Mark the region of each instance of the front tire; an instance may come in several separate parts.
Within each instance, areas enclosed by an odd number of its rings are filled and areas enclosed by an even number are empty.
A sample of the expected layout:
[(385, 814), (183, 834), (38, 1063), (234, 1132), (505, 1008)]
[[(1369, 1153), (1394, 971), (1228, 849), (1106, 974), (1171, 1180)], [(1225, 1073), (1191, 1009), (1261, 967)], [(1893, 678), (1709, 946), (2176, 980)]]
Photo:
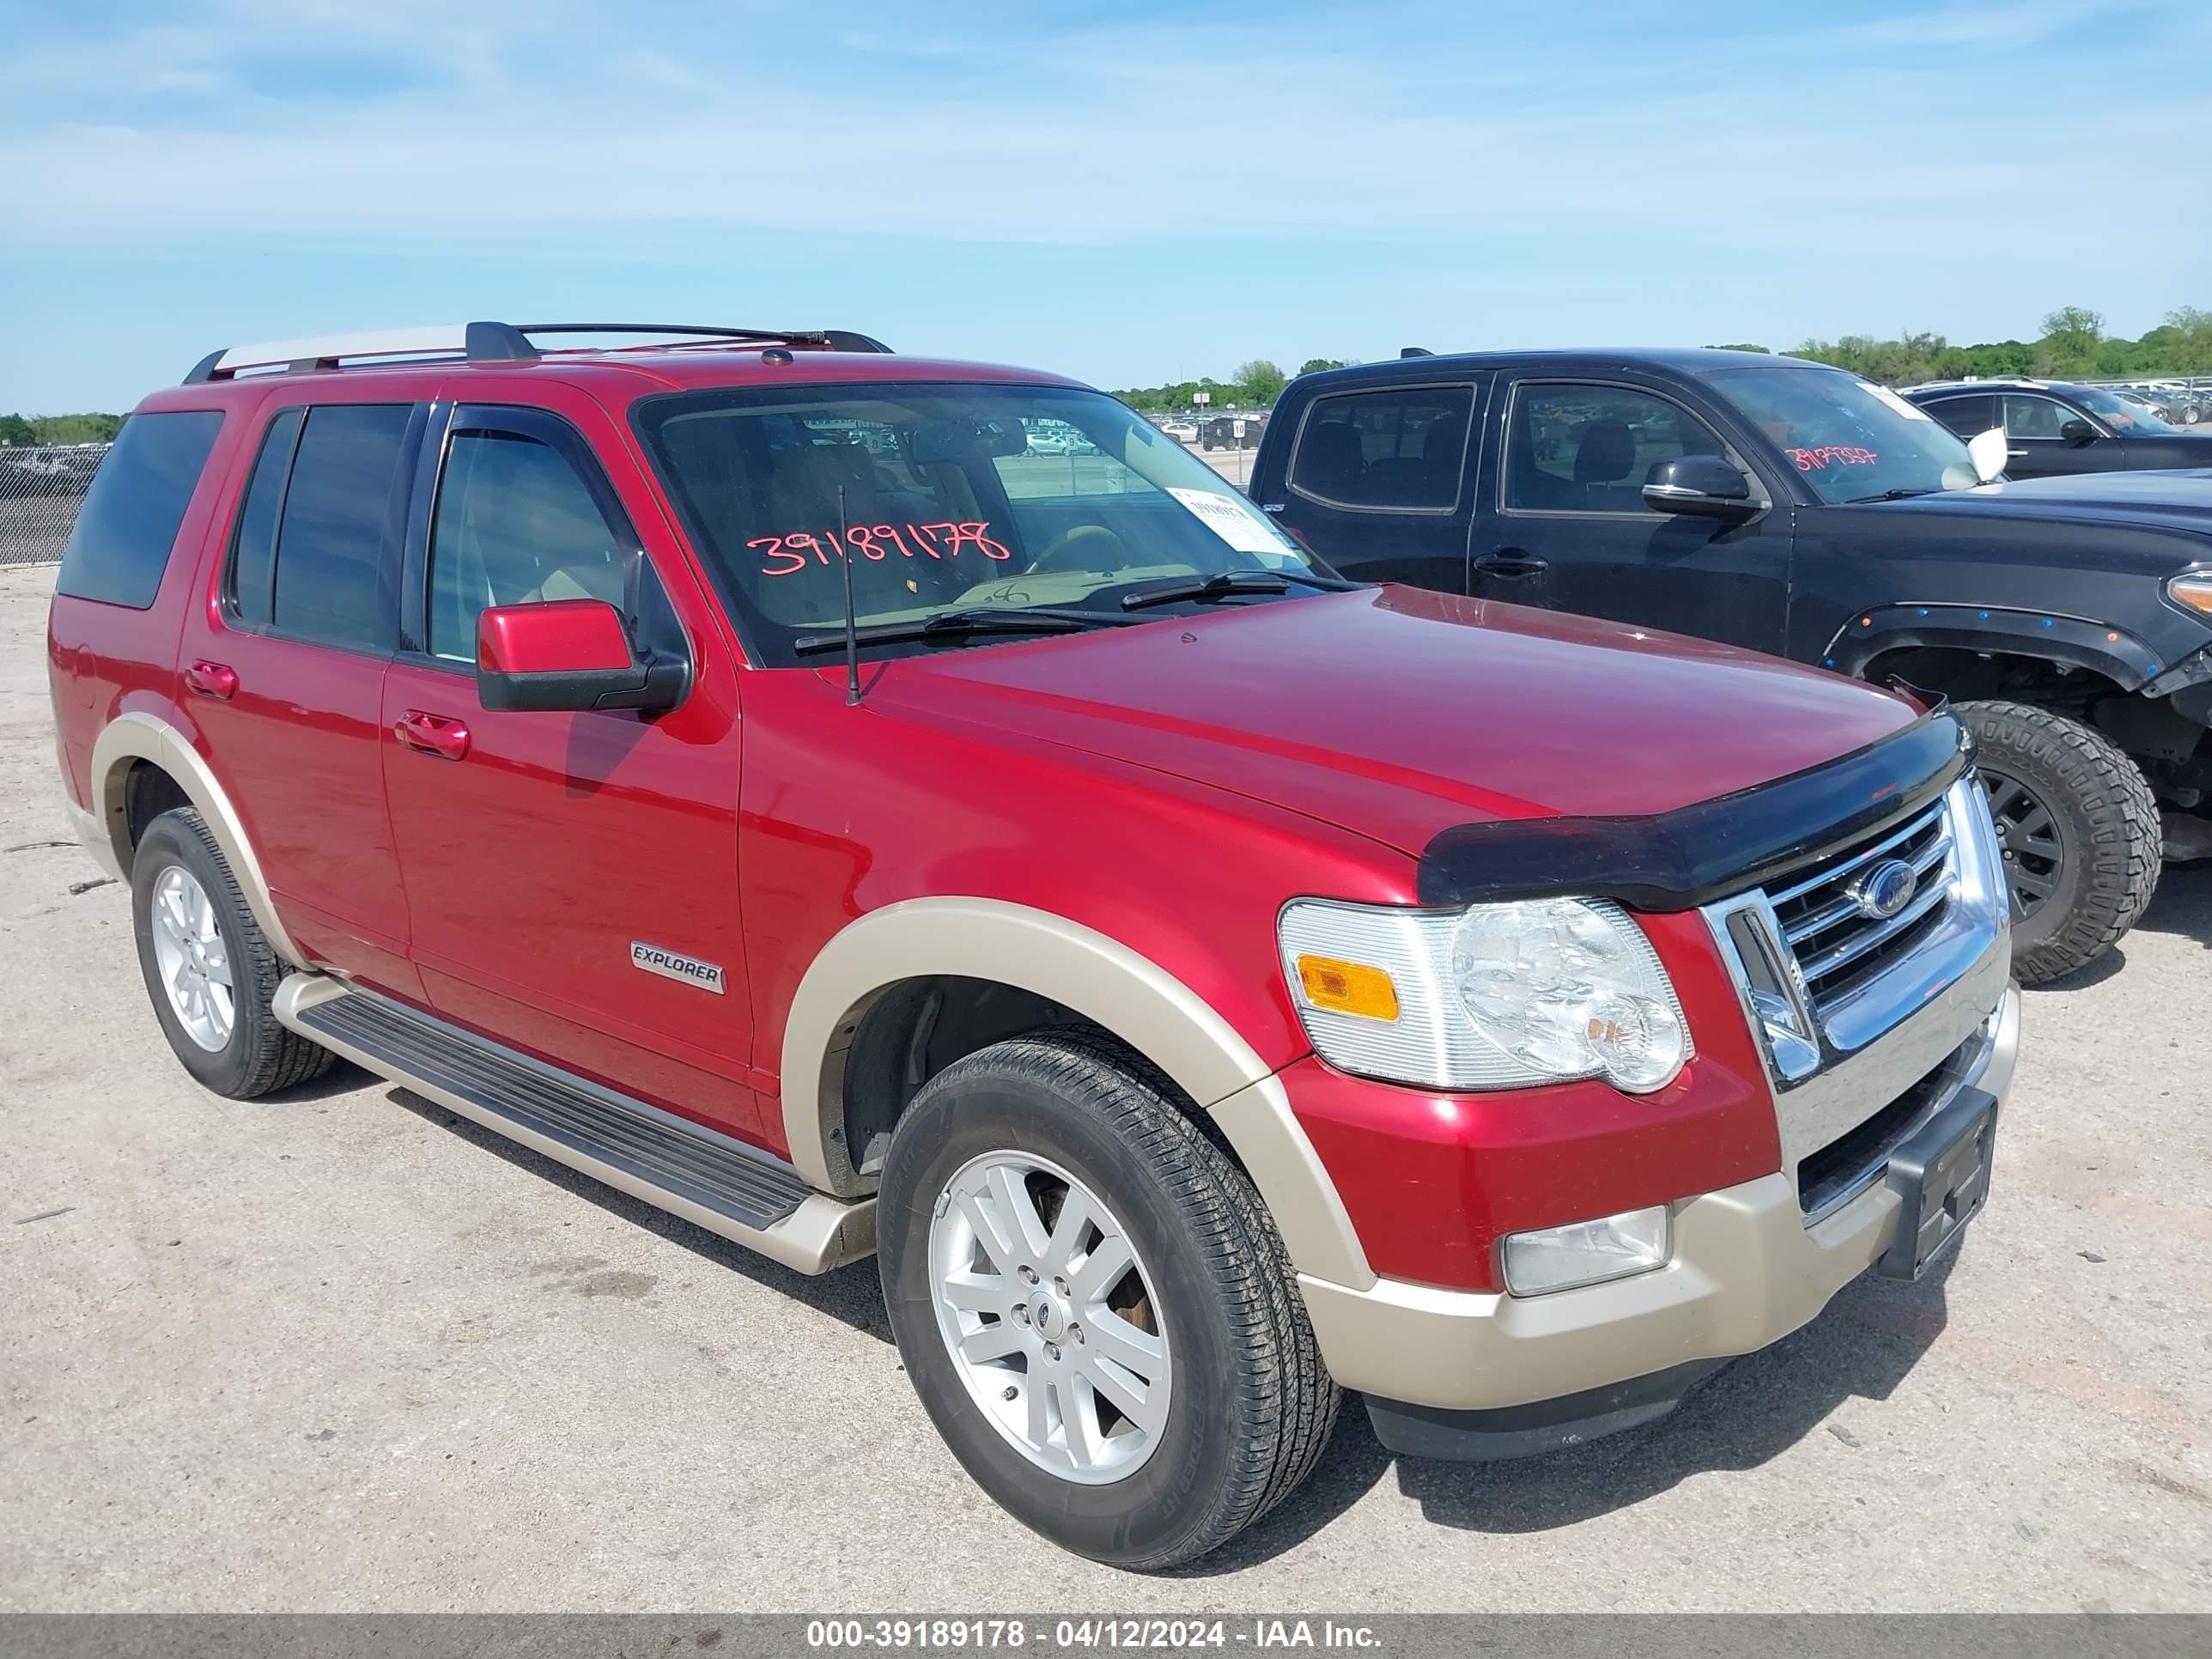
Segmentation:
[(1294, 1489), (1321, 1455), (1340, 1399), (1320, 1358), (1285, 1251), (1249, 1182), (1176, 1103), (1170, 1086), (1136, 1058), (1096, 1035), (1070, 1029), (996, 1043), (949, 1066), (922, 1089), (893, 1133), (878, 1197), (879, 1261), (891, 1326), (907, 1370), (939, 1431), (972, 1478), (1016, 1518), (1066, 1549), (1108, 1564), (1143, 1571), (1174, 1566), (1215, 1550)]
[(179, 808), (162, 813), (147, 828), (136, 849), (131, 872), (134, 932), (146, 988), (164, 1034), (180, 1062), (204, 1087), (230, 1098), (247, 1099), (312, 1079), (327, 1070), (337, 1056), (276, 1022), (270, 1004), (286, 971), (251, 913), (224, 855), (196, 809)]
[(1957, 713), (1975, 738), (1978, 765), (1996, 822), (2013, 908), (2014, 971), (2025, 984), (2039, 984), (2081, 968), (2100, 957), (2132, 927), (2154, 894), (2160, 870), (2161, 829), (2155, 798), (2140, 768), (2102, 734), (2079, 722), (2033, 705), (1994, 700), (1962, 704)]

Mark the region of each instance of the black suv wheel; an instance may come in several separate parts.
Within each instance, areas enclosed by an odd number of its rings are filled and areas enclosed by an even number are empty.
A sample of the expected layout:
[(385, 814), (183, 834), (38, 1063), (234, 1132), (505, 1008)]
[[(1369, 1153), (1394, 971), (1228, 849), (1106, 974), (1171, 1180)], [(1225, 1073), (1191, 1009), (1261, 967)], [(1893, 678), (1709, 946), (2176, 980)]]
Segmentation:
[(950, 1066), (926, 1085), (894, 1132), (878, 1196), (879, 1261), (891, 1325), (907, 1370), (939, 1431), (973, 1478), (1014, 1516), (1065, 1548), (1117, 1566), (1158, 1570), (1214, 1550), (1291, 1491), (1316, 1462), (1332, 1426), (1340, 1395), (1320, 1358), (1284, 1248), (1249, 1182), (1134, 1057), (1086, 1031), (1054, 1031), (995, 1044)]
[(2039, 984), (2095, 960), (2132, 927), (2153, 896), (2160, 870), (2160, 825), (2155, 799), (2139, 767), (2100, 733), (2073, 720), (2031, 705), (1995, 701), (1965, 703), (1957, 711), (1977, 740), (1977, 763), (1996, 824), (2013, 908), (2014, 971), (2025, 983)]

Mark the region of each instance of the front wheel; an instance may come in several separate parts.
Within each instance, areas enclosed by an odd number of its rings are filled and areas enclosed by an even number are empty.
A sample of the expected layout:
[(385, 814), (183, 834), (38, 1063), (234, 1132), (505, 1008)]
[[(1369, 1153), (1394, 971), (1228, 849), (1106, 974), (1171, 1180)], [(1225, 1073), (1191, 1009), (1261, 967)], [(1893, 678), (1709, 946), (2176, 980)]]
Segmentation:
[(1293, 1489), (1319, 1458), (1340, 1399), (1320, 1358), (1284, 1248), (1249, 1181), (1178, 1107), (1144, 1063), (1087, 1031), (1056, 1030), (995, 1044), (951, 1065), (923, 1088), (894, 1133), (878, 1195), (879, 1261), (890, 1322), (906, 1369), (939, 1431), (970, 1475), (1012, 1515), (1066, 1549), (1116, 1566), (1159, 1570), (1216, 1549)]
[(1956, 711), (1976, 740), (1977, 763), (1996, 823), (2013, 913), (2014, 971), (2025, 984), (2040, 984), (2097, 959), (2134, 925), (2154, 892), (2160, 868), (2161, 829), (2154, 795), (2138, 766), (2100, 733), (2077, 721), (2030, 704), (1995, 701), (1965, 703)]

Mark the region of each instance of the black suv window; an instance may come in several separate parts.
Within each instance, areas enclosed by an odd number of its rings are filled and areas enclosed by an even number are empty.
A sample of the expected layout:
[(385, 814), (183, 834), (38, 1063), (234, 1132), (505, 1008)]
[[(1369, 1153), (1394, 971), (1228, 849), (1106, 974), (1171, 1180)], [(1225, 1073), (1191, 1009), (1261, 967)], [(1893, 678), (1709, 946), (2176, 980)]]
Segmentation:
[(1996, 425), (1994, 397), (1985, 393), (1947, 398), (1928, 401), (1923, 406), (1948, 428), (1962, 437), (1970, 439)]
[(90, 486), (67, 542), (56, 586), (60, 593), (143, 610), (153, 605), (187, 507), (223, 420), (216, 411), (173, 411), (134, 416), (126, 422)]
[(430, 541), (428, 647), (431, 654), (453, 660), (475, 661), (477, 615), (488, 606), (561, 599), (591, 599), (623, 606), (627, 574), (636, 553), (631, 535), (611, 526), (588, 486), (568, 459), (547, 444), (514, 432), (466, 431), (456, 434), (448, 449)]
[(396, 639), (397, 561), (405, 454), (413, 406), (334, 404), (283, 410), (272, 420), (240, 511), (228, 586), (234, 610), (241, 621), (313, 642), (364, 650), (390, 650)]
[(1625, 387), (1587, 384), (1524, 382), (1516, 389), (1509, 421), (1503, 503), (1507, 510), (1641, 514), (1651, 511), (1641, 498), (1642, 487), (1656, 465), (1687, 454), (1726, 454), (1724, 445), (1704, 423), (1676, 404), (1655, 394)]
[(1289, 483), (1302, 494), (1336, 505), (1376, 509), (1450, 511), (1457, 502), (1472, 404), (1471, 386), (1407, 388), (1334, 395), (1316, 399), (1308, 412), (1290, 465)]

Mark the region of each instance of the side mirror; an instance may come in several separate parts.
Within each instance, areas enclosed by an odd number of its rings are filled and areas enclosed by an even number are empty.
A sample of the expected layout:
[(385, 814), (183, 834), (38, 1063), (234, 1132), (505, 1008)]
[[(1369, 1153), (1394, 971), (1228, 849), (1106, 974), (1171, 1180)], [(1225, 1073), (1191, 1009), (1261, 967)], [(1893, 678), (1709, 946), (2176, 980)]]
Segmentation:
[(674, 708), (688, 690), (690, 665), (679, 658), (656, 653), (637, 655), (620, 612), (611, 605), (595, 599), (561, 599), (487, 608), (478, 619), (477, 683), (480, 704), (489, 711), (507, 712), (629, 708), (653, 712)]
[(2063, 422), (2059, 429), (2060, 439), (2077, 447), (2094, 441), (2100, 435), (2096, 428), (2086, 420), (2076, 418)]
[(1645, 503), (1656, 511), (1738, 521), (1747, 519), (1759, 511), (1748, 478), (1741, 471), (1721, 457), (1709, 454), (1682, 456), (1654, 466), (1641, 490)]
[(1985, 484), (2000, 478), (2009, 458), (2007, 437), (2002, 428), (1993, 427), (1978, 434), (1966, 442), (1968, 454), (1978, 482)]

